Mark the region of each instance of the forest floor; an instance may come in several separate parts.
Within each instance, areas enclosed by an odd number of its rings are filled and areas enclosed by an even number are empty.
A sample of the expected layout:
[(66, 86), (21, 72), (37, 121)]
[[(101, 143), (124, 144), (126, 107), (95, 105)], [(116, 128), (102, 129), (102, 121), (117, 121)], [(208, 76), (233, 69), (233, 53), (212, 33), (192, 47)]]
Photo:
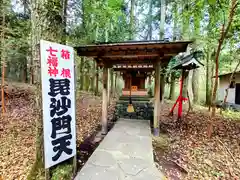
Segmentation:
[[(35, 158), (35, 122), (33, 110), (33, 103), (31, 99), (25, 96), (8, 100), (6, 110), (7, 108), (7, 112), (4, 117), (0, 117), (0, 140), (1, 144), (0, 151), (0, 179), (7, 180), (25, 180), (30, 170)], [(92, 136), (92, 134), (96, 132), (100, 124), (101, 114), (101, 101), (100, 97), (97, 97), (85, 92), (81, 92), (78, 96), (77, 101), (77, 120), (76, 118), (77, 126), (77, 145), (78, 147), (86, 142), (85, 140)], [(89, 155), (85, 155), (85, 158), (80, 157), (79, 161), (86, 161)], [(114, 101), (110, 108), (110, 112), (109, 117), (112, 113), (114, 108)]]
[[(203, 108), (198, 108), (187, 116), (179, 128), (174, 121), (177, 118), (168, 117), (169, 110), (172, 104), (167, 102), (163, 108), (161, 122), (161, 136), (153, 140), (155, 158), (159, 168), (167, 175), (169, 179), (187, 179), (191, 180), (196, 179), (200, 180), (213, 179), (240, 180), (240, 123), (237, 119), (225, 118), (218, 116), (214, 119), (216, 125), (214, 131), (212, 138), (207, 138), (206, 133), (209, 118), (208, 111)], [(7, 100), (7, 112), (5, 116), (0, 118), (0, 140), (1, 144), (0, 151), (0, 179), (9, 180), (14, 180), (25, 179), (34, 161), (35, 150), (34, 146), (35, 140), (35, 125), (32, 99), (20, 96), (17, 98)], [(98, 143), (94, 143), (95, 136), (98, 131), (101, 117), (101, 101), (100, 97), (96, 97), (88, 93), (82, 92), (78, 95), (77, 102), (77, 125), (78, 163), (80, 168), (83, 165)], [(111, 118), (114, 108), (114, 102), (110, 107), (109, 120)]]
[[(191, 180), (195, 179), (202, 180), (210, 179), (223, 180), (240, 180), (240, 119), (237, 119), (225, 118), (219, 115), (214, 119), (215, 124), (214, 128), (214, 132), (211, 138), (208, 138), (206, 134), (209, 121), (209, 114), (206, 108), (197, 108), (194, 111), (190, 112), (188, 116), (184, 118), (182, 124), (178, 128), (175, 121), (177, 117), (170, 117), (168, 116), (172, 103), (166, 103), (163, 107), (160, 125), (161, 134), (159, 138), (154, 138), (153, 145), (154, 143), (154, 152), (156, 161), (159, 167), (167, 176), (171, 180), (186, 179)], [(237, 115), (240, 118), (240, 114)]]

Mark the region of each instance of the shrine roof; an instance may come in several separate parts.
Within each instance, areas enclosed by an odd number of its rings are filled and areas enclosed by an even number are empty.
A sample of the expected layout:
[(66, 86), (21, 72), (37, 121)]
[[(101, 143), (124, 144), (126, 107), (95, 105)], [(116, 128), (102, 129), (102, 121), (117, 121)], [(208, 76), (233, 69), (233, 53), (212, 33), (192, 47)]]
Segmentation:
[[(234, 75), (239, 74), (240, 74), (240, 71), (235, 71), (237, 72), (231, 71), (233, 72), (229, 72), (223, 73), (218, 75), (218, 77), (222, 77), (232, 75), (234, 72)], [(216, 76), (213, 76), (214, 79)]]
[(188, 44), (192, 43), (192, 41), (177, 41), (171, 42), (164, 40), (155, 40), (153, 41), (137, 41), (115, 42), (110, 42), (106, 43), (98, 42), (94, 44), (86, 45), (75, 47), (78, 55), (81, 56), (91, 57), (95, 59), (100, 62), (103, 62), (113, 64), (127, 64), (134, 63), (138, 64), (145, 63), (143, 64), (149, 63), (153, 63), (156, 59), (160, 57), (161, 61), (168, 61), (174, 56), (181, 52), (185, 52), (187, 48)]
[(172, 69), (187, 69), (189, 70), (199, 68), (201, 66), (205, 66), (199, 61), (199, 57), (203, 56), (203, 52), (199, 51), (196, 51), (194, 52), (184, 56), (181, 58), (180, 59)]

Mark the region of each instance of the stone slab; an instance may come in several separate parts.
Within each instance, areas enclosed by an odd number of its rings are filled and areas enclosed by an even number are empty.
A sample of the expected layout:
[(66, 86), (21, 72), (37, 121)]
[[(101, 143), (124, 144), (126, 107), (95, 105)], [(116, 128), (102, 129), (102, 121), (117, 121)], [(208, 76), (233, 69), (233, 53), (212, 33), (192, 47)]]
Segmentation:
[(119, 119), (115, 125), (112, 129), (103, 140), (86, 163), (82, 169), (78, 173), (75, 180), (98, 180), (102, 179), (121, 180), (160, 180), (165, 179), (164, 175), (157, 169), (154, 163), (153, 154), (151, 131), (149, 125), (149, 121), (123, 119)]

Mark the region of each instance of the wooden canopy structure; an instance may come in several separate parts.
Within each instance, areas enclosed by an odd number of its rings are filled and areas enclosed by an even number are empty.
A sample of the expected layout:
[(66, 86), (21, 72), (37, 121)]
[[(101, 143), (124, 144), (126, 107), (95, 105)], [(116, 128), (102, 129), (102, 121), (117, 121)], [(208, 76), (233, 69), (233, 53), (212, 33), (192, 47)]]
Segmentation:
[(77, 52), (79, 56), (83, 56), (90, 57), (94, 58), (97, 62), (99, 66), (104, 66), (104, 63), (109, 68), (113, 67), (113, 65), (127, 65), (125, 64), (132, 65), (146, 65), (153, 64), (157, 59), (161, 59), (162, 63), (168, 63), (171, 58), (176, 55), (180, 52), (185, 52), (188, 45), (192, 41), (167, 42), (169, 41), (127, 41), (129, 42), (111, 43), (99, 43), (92, 45), (87, 45), (76, 47)]
[[(146, 77), (143, 73), (150, 72), (155, 72), (155, 92), (154, 115), (154, 134), (157, 135), (159, 134), (160, 94), (160, 71), (161, 67), (167, 66), (171, 58), (177, 55), (181, 52), (185, 52), (187, 48), (188, 44), (193, 43), (190, 41), (179, 41), (175, 42), (163, 41), (158, 40), (156, 41), (133, 41), (113, 43), (98, 43), (91, 45), (87, 45), (76, 47), (74, 48), (79, 56), (84, 56), (93, 58), (97, 63), (98, 67), (103, 68), (103, 84), (102, 99), (103, 97), (102, 106), (102, 130), (103, 134), (107, 134), (107, 107), (108, 109), (107, 94), (108, 68), (112, 68), (116, 71), (120, 71), (125, 73), (124, 77), (125, 83), (125, 90), (129, 90), (129, 81), (133, 81), (135, 77), (135, 83), (139, 85), (140, 88), (144, 88), (142, 82)], [(133, 72), (138, 72), (139, 76), (141, 76), (140, 80), (137, 80), (136, 75), (132, 77)]]

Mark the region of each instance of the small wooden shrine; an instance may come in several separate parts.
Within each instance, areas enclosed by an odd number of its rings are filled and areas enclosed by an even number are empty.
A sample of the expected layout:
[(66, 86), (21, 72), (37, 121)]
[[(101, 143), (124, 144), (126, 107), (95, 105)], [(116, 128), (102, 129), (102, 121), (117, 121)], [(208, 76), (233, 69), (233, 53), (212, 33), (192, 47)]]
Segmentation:
[[(168, 64), (171, 58), (175, 56), (181, 52), (185, 52), (189, 43), (193, 43), (190, 41), (181, 41), (175, 42), (163, 41), (159, 40), (157, 41), (133, 41), (113, 43), (96, 43), (96, 44), (80, 46), (75, 48), (79, 56), (92, 57), (97, 63), (98, 67), (103, 68), (103, 75), (102, 106), (102, 133), (105, 134), (107, 133), (107, 119), (108, 101), (107, 94), (108, 68), (112, 68), (116, 71), (121, 71), (121, 73), (125, 83), (121, 93), (127, 97), (131, 88), (133, 95), (141, 97), (142, 96), (147, 96), (147, 91), (145, 85), (146, 77), (150, 74), (154, 73), (155, 78), (154, 103), (153, 123), (154, 129), (154, 135), (159, 135), (160, 106), (160, 69)], [(138, 113), (145, 113), (145, 109)], [(137, 106), (133, 108), (139, 109)]]
[(124, 87), (122, 90), (122, 95), (125, 96), (129, 96), (131, 89), (131, 95), (134, 96), (148, 96), (148, 91), (146, 87), (145, 88), (145, 83), (148, 76), (154, 71), (153, 66), (154, 65), (120, 65), (118, 66), (114, 65), (113, 67), (114, 71), (120, 71), (124, 81)]

